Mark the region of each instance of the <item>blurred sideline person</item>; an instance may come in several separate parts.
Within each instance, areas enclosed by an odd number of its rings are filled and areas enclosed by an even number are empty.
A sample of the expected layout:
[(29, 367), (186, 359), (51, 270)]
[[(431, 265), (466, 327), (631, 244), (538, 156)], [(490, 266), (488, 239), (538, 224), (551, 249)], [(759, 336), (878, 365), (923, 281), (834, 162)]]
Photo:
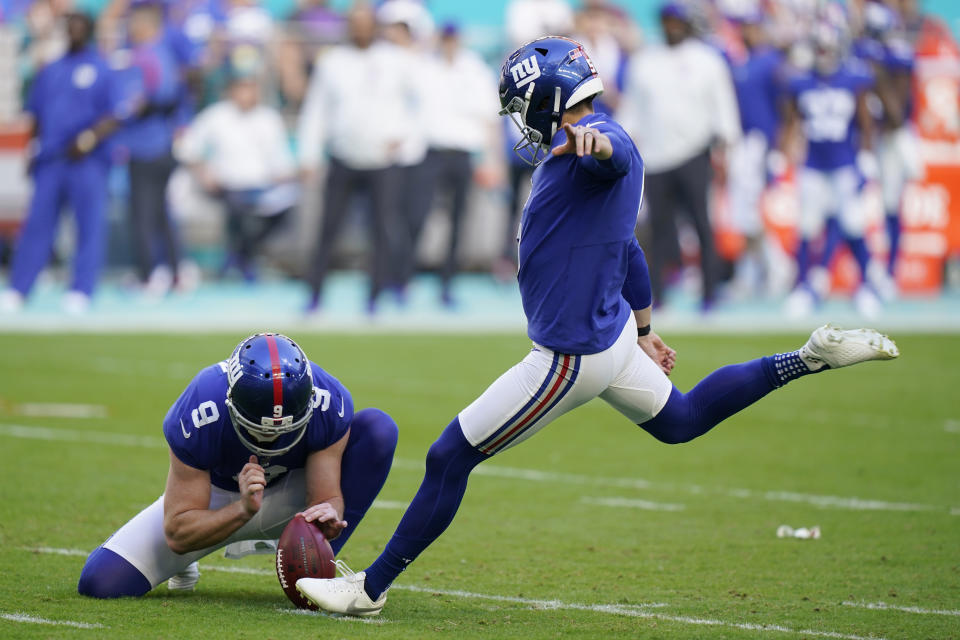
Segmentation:
[(247, 282), (256, 280), (255, 258), (264, 241), (274, 232), (299, 200), (300, 191), (295, 163), (282, 117), (277, 110), (261, 102), (260, 77), (263, 71), (259, 54), (254, 47), (238, 47), (231, 55), (231, 79), (226, 98), (200, 112), (177, 145), (178, 159), (187, 165), (205, 192), (223, 202), (226, 210), (230, 252), (222, 272), (235, 266)]
[(613, 22), (618, 19), (606, 0), (592, 0), (580, 8), (575, 17), (574, 39), (582, 43), (585, 48), (589, 50), (605, 87), (604, 94), (595, 100), (595, 111), (602, 113), (615, 113), (619, 105), (619, 80), (626, 64), (626, 56), (613, 30)]
[(159, 0), (134, 0), (131, 4), (127, 25), (130, 48), (113, 54), (124, 68), (119, 71), (124, 83), (124, 99), (136, 102), (137, 116), (128, 121), (118, 137), (129, 158), (129, 215), (138, 276), (148, 295), (159, 296), (165, 294), (176, 281), (180, 252), (179, 241), (167, 202), (167, 186), (176, 164), (172, 148), (175, 129), (186, 121), (183, 99), (184, 86), (179, 61), (164, 32), (163, 8)]
[[(841, 30), (823, 20), (815, 26), (813, 36), (814, 64), (810, 70), (797, 73), (789, 79), (786, 126), (790, 127), (793, 121), (801, 122), (807, 145), (806, 159), (798, 178), (800, 203), (799, 244), (797, 251), (797, 284), (786, 300), (785, 310), (789, 316), (800, 317), (810, 315), (829, 293), (829, 274), (827, 270), (840, 238), (847, 243), (861, 271), (861, 283), (854, 296), (854, 302), (859, 312), (866, 317), (874, 317), (880, 313), (881, 303), (867, 277), (871, 257), (865, 241), (866, 217), (861, 195), (866, 181), (877, 178), (877, 161), (872, 152), (872, 120), (867, 103), (867, 95), (874, 81), (871, 71), (863, 62), (850, 56), (845, 47)], [(818, 260), (814, 254), (814, 243), (822, 237), (825, 241)]]
[(563, 0), (510, 0), (505, 9), (505, 27), (509, 43), (512, 47), (516, 47), (546, 34), (569, 35), (574, 29), (574, 13), (570, 2)]
[(734, 21), (738, 26), (743, 48), (739, 54), (732, 53), (727, 56), (736, 92), (743, 138), (729, 150), (728, 179), (728, 197), (733, 225), (746, 239), (746, 248), (735, 266), (733, 287), (737, 293), (749, 297), (775, 293), (783, 277), (782, 273), (790, 271), (784, 263), (789, 259), (767, 238), (761, 210), (761, 199), (767, 184), (767, 161), (786, 163), (784, 157), (776, 155), (778, 133), (780, 126), (780, 102), (782, 91), (783, 56), (766, 42), (765, 16), (759, 9), (735, 16)]
[(889, 248), (885, 272), (877, 262), (872, 262), (870, 280), (882, 297), (888, 300), (896, 296), (895, 278), (901, 228), (900, 216), (903, 192), (908, 180), (919, 178), (922, 173), (917, 142), (909, 122), (911, 107), (912, 78), (914, 63), (914, 51), (906, 36), (901, 18), (893, 9), (878, 1), (869, 1), (864, 7), (864, 34), (854, 44), (854, 53), (871, 66), (875, 79), (875, 85), (868, 104), (875, 122), (879, 174)]
[(33, 116), (29, 168), (34, 187), (29, 209), (21, 229), (12, 265), (9, 287), (0, 297), (0, 310), (14, 311), (20, 308), (38, 276), (50, 259), (62, 205), (68, 202), (75, 216), (77, 235), (72, 279), (62, 305), (67, 312), (80, 313), (87, 309), (98, 279), (104, 256), (106, 237), (107, 184), (110, 161), (107, 145), (110, 134), (117, 128), (121, 107), (116, 98), (111, 70), (91, 43), (94, 29), (92, 20), (84, 14), (70, 14), (67, 18), (68, 49), (65, 55), (42, 69), (34, 80), (26, 104), (26, 111)]
[(308, 177), (316, 171), (325, 152), (328, 158), (322, 201), (322, 218), (319, 235), (306, 275), (311, 291), (307, 312), (317, 312), (322, 304), (323, 287), (338, 238), (350, 211), (351, 199), (359, 194), (366, 197), (370, 284), (367, 311), (375, 313), (377, 297), (392, 281), (396, 254), (395, 241), (398, 231), (398, 188), (395, 164), (405, 136), (397, 110), (409, 97), (408, 70), (402, 64), (403, 58), (393, 44), (376, 41), (377, 23), (372, 9), (361, 6), (351, 10), (348, 19), (349, 43), (332, 49), (323, 56), (315, 67), (300, 117), (298, 135), (300, 165)]
[(667, 2), (659, 9), (666, 45), (642, 50), (631, 59), (618, 117), (635, 141), (645, 161), (646, 171), (645, 198), (647, 202), (653, 241), (650, 270), (655, 305), (664, 303), (665, 271), (668, 262), (679, 262), (677, 215), (681, 210), (690, 217), (699, 239), (702, 282), (702, 310), (709, 311), (715, 302), (719, 268), (709, 215), (708, 195), (711, 179), (711, 149), (722, 151), (738, 142), (741, 133), (737, 105), (729, 69), (719, 53), (694, 37), (689, 8), (680, 2)]
[[(480, 56), (461, 45), (458, 27), (452, 23), (443, 27), (438, 49), (427, 68), (431, 79), (429, 95), (426, 102), (429, 150), (427, 158), (428, 176), (428, 207), (438, 197), (450, 200), (443, 205), (450, 217), (450, 228), (445, 259), (441, 267), (441, 303), (449, 307), (455, 304), (451, 288), (452, 282), (458, 270), (458, 250), (462, 223), (469, 203), (474, 176), (474, 159), (489, 150), (490, 142), (498, 139), (495, 93), (496, 84), (493, 75)], [(413, 235), (414, 251), (423, 221)]]
[(667, 379), (677, 356), (651, 329), (651, 290), (645, 259), (634, 233), (643, 186), (643, 161), (626, 132), (607, 115), (593, 112), (592, 101), (604, 88), (582, 45), (565, 38), (549, 37), (536, 40), (515, 51), (502, 66), (499, 93), (503, 114), (513, 118), (530, 144), (521, 151), (537, 167), (531, 196), (524, 211), (519, 244), (519, 285), (533, 348), (523, 361), (508, 370), (447, 426), (427, 454), (425, 477), (390, 541), (372, 565), (359, 574), (344, 568), (342, 577), (331, 580), (301, 578), (296, 589), (324, 611), (361, 616), (376, 615), (383, 609), (391, 583), (450, 525), (464, 496), (470, 472), (479, 464), (533, 436), (553, 420), (598, 397), (665, 444), (688, 442), (796, 378), (829, 369), (898, 356), (894, 342), (871, 330), (843, 331), (827, 326), (816, 330), (803, 348), (717, 369), (684, 394)]
[(60, 3), (47, 0), (35, 0), (27, 3), (24, 17), (25, 41), (20, 62), (27, 77), (35, 76), (43, 67), (65, 55), (69, 43), (63, 19), (63, 8)]
[(269, 553), (288, 522), (300, 512), (307, 521), (316, 521), (336, 554), (346, 543), (384, 484), (391, 466), (399, 432), (395, 423), (385, 412), (372, 408), (355, 412), (351, 394), (337, 379), (308, 359), (301, 348), (286, 336), (266, 332), (243, 340), (228, 359), (200, 370), (168, 411), (161, 427), (169, 449), (169, 468), (164, 494), (119, 529), (88, 556), (78, 582), (79, 594), (97, 598), (142, 596), (166, 580), (170, 590), (194, 590), (200, 576), (197, 561), (226, 545), (229, 558), (258, 553), (243, 542), (264, 539)]
[(396, 47), (396, 52), (407, 88), (402, 101), (396, 104), (392, 117), (398, 119), (403, 138), (396, 155), (397, 205), (397, 233), (393, 240), (395, 248), (394, 271), (390, 284), (394, 288), (399, 304), (407, 303), (407, 288), (416, 268), (417, 246), (420, 233), (430, 208), (432, 196), (431, 169), (427, 162), (430, 88), (429, 83), (438, 83), (426, 71), (430, 66), (430, 57), (426, 49), (432, 41), (434, 28), (432, 18), (422, 3), (414, 0), (389, 0), (378, 9), (377, 18), (382, 27), (384, 39)]
[(517, 247), (517, 239), (522, 211), (530, 187), (530, 183), (534, 168), (514, 151), (515, 146), (523, 143), (516, 128), (508, 119), (502, 119), (503, 152), (507, 154), (507, 185), (507, 222), (500, 257), (494, 264), (494, 274), (497, 279), (504, 282), (512, 282), (516, 276), (518, 264)]

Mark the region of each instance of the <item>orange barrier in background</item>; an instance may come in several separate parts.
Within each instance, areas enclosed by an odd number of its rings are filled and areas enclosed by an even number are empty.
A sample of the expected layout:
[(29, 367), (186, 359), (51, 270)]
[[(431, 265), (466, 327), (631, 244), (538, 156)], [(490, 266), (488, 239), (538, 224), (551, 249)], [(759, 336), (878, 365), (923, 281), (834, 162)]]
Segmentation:
[[(960, 255), (960, 50), (946, 27), (939, 20), (927, 18), (917, 42), (917, 59), (914, 83), (913, 120), (918, 138), (918, 148), (924, 176), (907, 184), (902, 197), (901, 212), (902, 233), (896, 279), (901, 293), (916, 295), (936, 295), (942, 290), (945, 262), (949, 257)], [(793, 254), (797, 246), (798, 198), (795, 174), (792, 170), (788, 175), (768, 188), (761, 203), (764, 222), (769, 235), (777, 239), (787, 253)], [(864, 195), (868, 219), (866, 238), (874, 258), (885, 262), (889, 247), (883, 219), (884, 213), (878, 185), (868, 185)], [(743, 248), (742, 238), (731, 227), (723, 188), (715, 189), (714, 221), (718, 251), (725, 259), (736, 260)], [(831, 264), (833, 292), (851, 293), (860, 283), (859, 270), (848, 250), (842, 247)]]

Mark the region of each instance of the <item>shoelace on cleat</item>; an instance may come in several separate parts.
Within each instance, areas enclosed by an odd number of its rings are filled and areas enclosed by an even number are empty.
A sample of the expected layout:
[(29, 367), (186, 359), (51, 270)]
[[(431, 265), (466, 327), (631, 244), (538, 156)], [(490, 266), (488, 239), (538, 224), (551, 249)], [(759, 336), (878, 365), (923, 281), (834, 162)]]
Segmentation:
[(357, 574), (341, 559), (336, 559), (334, 562), (336, 568), (340, 573), (341, 576), (345, 578), (355, 578)]

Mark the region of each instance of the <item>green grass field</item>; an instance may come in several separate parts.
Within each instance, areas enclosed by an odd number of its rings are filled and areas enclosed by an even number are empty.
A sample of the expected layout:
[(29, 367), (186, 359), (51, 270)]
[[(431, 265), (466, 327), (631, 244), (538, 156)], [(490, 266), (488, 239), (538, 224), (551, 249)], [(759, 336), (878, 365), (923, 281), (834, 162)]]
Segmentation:
[[(7, 467), (0, 498), (0, 637), (290, 638), (569, 637), (612, 638), (960, 638), (960, 339), (955, 336), (897, 336), (901, 359), (812, 376), (792, 383), (698, 440), (677, 447), (660, 444), (598, 400), (562, 418), (529, 441), (478, 467), (457, 520), (396, 584), (378, 624), (293, 613), (272, 572), (272, 558), (261, 556), (231, 562), (216, 555), (201, 562), (202, 579), (195, 593), (170, 596), (164, 585), (141, 600), (93, 601), (75, 594), (83, 556), (162, 491), (167, 464), (159, 425), (166, 410), (198, 368), (225, 358), (242, 335), (0, 335), (0, 434)], [(377, 556), (419, 483), (425, 450), (450, 419), (529, 348), (522, 336), (295, 335), (310, 356), (348, 385), (358, 407), (378, 406), (393, 414), (401, 428), (397, 460), (380, 498), (387, 504), (371, 511), (341, 555), (358, 571)], [(666, 334), (680, 355), (674, 381), (684, 391), (717, 366), (799, 346), (806, 336), (674, 336)], [(73, 403), (105, 407), (105, 417), (54, 417), (32, 403)], [(820, 540), (777, 539), (779, 524), (822, 527)], [(17, 615), (98, 626), (82, 628), (25, 622)]]

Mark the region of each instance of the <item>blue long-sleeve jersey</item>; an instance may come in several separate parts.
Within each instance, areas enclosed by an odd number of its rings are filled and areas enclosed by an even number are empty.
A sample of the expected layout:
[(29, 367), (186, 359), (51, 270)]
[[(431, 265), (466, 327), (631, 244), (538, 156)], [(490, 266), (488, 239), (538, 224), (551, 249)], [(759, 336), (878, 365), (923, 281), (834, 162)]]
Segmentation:
[[(69, 149), (78, 134), (85, 129), (92, 127), (100, 120), (109, 116), (121, 117), (113, 75), (107, 64), (94, 47), (89, 47), (80, 51), (70, 52), (41, 70), (35, 79), (27, 99), (26, 110), (32, 114), (38, 127), (37, 154), (34, 159), (35, 165), (57, 159), (65, 159)], [(93, 152), (94, 156), (105, 162), (109, 160), (107, 145), (101, 144)]]
[[(531, 193), (523, 212), (519, 244), (519, 281), (523, 307), (528, 320), (528, 334), (534, 342), (556, 351), (571, 354), (590, 354), (605, 350), (616, 341), (632, 309), (641, 309), (650, 305), (650, 284), (645, 259), (633, 233), (642, 199), (644, 172), (642, 159), (632, 140), (620, 126), (605, 114), (590, 114), (576, 124), (593, 128), (611, 138), (614, 154), (602, 162), (591, 156), (580, 158), (573, 154), (548, 156), (533, 173)], [(563, 145), (567, 139), (561, 130), (554, 136), (553, 147)]]

